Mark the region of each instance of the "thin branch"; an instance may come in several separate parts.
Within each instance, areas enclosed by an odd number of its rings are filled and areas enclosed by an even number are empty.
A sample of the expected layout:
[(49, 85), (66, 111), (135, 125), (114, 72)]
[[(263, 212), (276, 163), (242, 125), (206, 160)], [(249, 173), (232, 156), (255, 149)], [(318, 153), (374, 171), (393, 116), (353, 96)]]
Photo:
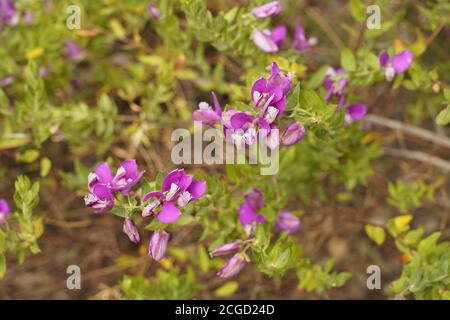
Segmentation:
[(435, 156), (427, 154), (423, 152), (419, 151), (401, 150), (393, 148), (383, 148), (385, 154), (390, 156), (399, 157), (407, 159), (414, 160), (428, 164), (430, 164), (437, 168), (441, 169), (446, 172), (450, 173), (450, 162)]
[(400, 131), (423, 139), (438, 145), (445, 147), (450, 148), (450, 139), (446, 137), (438, 135), (436, 133), (414, 126), (403, 123), (399, 121), (387, 118), (372, 114), (367, 116), (367, 120), (372, 123), (377, 125), (382, 126)]

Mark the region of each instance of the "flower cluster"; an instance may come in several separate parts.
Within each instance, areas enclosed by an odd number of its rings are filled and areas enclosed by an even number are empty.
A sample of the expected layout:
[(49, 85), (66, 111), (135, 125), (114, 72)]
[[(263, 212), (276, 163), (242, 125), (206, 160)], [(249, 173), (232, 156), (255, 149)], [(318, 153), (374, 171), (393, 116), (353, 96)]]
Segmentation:
[(120, 192), (124, 195), (127, 196), (130, 190), (136, 185), (143, 175), (145, 171), (138, 172), (137, 164), (135, 160), (125, 160), (119, 167), (115, 175), (113, 176), (112, 171), (108, 164), (104, 162), (99, 165), (94, 172), (90, 173), (88, 177), (88, 187), (90, 192), (91, 193), (84, 198), (86, 206), (93, 208), (95, 213), (100, 213), (108, 211), (112, 209), (114, 205), (114, 192)]
[(405, 72), (411, 64), (413, 59), (413, 55), (411, 51), (407, 50), (403, 50), (403, 51), (395, 55), (394, 55), (391, 60), (388, 51), (384, 51), (380, 54), (379, 59), (380, 68), (383, 73), (388, 81), (392, 81), (396, 74)]
[[(253, 31), (251, 37), (256, 46), (264, 52), (273, 53), (278, 52), (282, 46), (287, 35), (287, 28), (283, 25), (279, 25), (271, 30), (267, 29)], [(307, 49), (311, 48), (317, 44), (317, 39), (313, 37), (308, 39), (306, 38), (303, 26), (297, 23), (292, 42), (292, 46), (297, 52), (301, 52)], [(278, 15), (282, 9), (279, 1), (273, 1), (255, 8), (251, 11), (255, 17), (261, 19)]]
[(10, 212), (10, 210), (7, 201), (4, 199), (0, 199), (0, 225), (5, 223), (6, 220)]
[[(266, 220), (264, 216), (257, 213), (264, 206), (264, 198), (261, 190), (257, 188), (251, 188), (246, 194), (243, 201), (239, 207), (238, 212), (238, 218), (240, 223), (245, 229), (247, 236), (246, 240), (236, 239), (209, 252), (210, 258), (233, 253), (234, 254), (222, 267), (217, 274), (220, 277), (227, 278), (237, 275), (244, 267), (250, 259), (245, 252), (251, 247), (255, 240), (253, 236), (257, 224), (264, 224)], [(300, 222), (299, 218), (290, 212), (286, 211), (281, 211), (278, 216), (275, 222), (280, 231), (290, 234), (300, 230)]]
[(296, 143), (303, 138), (305, 134), (305, 130), (302, 124), (298, 122), (291, 123), (280, 138), (278, 127), (276, 121), (283, 114), (286, 103), (286, 97), (291, 88), (291, 83), (292, 75), (288, 75), (281, 73), (277, 64), (273, 61), (272, 65), (271, 74), (268, 78), (261, 77), (254, 82), (251, 91), (251, 98), (253, 102), (255, 113), (253, 114), (233, 109), (229, 109), (223, 112), (216, 96), (213, 92), (212, 95), (214, 109), (204, 101), (199, 104), (199, 109), (194, 111), (193, 116), (193, 120), (200, 121), (206, 125), (213, 126), (219, 123), (223, 125), (225, 136), (228, 141), (233, 143), (239, 147), (246, 145), (249, 146), (253, 145), (257, 139), (258, 135), (263, 138), (265, 143), (269, 148), (274, 149), (278, 147), (280, 143), (285, 146), (289, 146)]

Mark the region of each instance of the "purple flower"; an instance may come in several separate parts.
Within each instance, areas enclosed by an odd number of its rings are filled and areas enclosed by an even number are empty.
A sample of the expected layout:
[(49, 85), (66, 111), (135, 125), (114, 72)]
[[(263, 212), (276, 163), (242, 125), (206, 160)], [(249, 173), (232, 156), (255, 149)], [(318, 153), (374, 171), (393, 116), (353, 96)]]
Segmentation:
[(290, 212), (284, 211), (278, 215), (278, 216), (276, 220), (276, 224), (279, 229), (284, 232), (291, 233), (293, 233), (299, 230), (300, 226), (300, 222), (299, 218)]
[(64, 53), (67, 59), (72, 60), (78, 60), (82, 57), (83, 53), (82, 49), (81, 49), (76, 41), (72, 40), (69, 40), (64, 43)]
[(287, 29), (284, 25), (280, 25), (271, 30), (271, 34), (270, 36), (272, 41), (276, 44), (278, 48), (281, 48), (287, 35)]
[(301, 52), (307, 49), (311, 48), (317, 44), (317, 38), (313, 37), (312, 37), (308, 39), (306, 38), (303, 26), (299, 24), (297, 24), (295, 30), (294, 37), (292, 42), (292, 46), (296, 51)]
[(199, 102), (199, 109), (193, 112), (193, 118), (195, 121), (199, 121), (206, 125), (213, 127), (221, 120), (222, 110), (217, 98), (214, 92), (212, 92), (212, 98), (214, 106), (214, 111), (208, 103), (204, 102)]
[(167, 246), (170, 236), (168, 233), (162, 230), (156, 230), (153, 234), (150, 240), (149, 249), (149, 256), (155, 260), (158, 261), (162, 259), (166, 251)]
[(8, 75), (4, 76), (4, 77), (0, 79), (0, 88), (3, 87), (7, 86), (14, 82), (15, 78), (15, 77), (11, 75)]
[(261, 19), (278, 15), (281, 11), (281, 6), (279, 2), (280, 1), (273, 1), (258, 7), (255, 7), (252, 11), (253, 15), (257, 18)]
[(221, 246), (213, 250), (209, 253), (210, 257), (214, 257), (231, 253), (235, 253), (235, 252), (239, 251), (240, 247), (239, 243), (237, 241), (233, 241), (233, 242), (228, 243)]
[(157, 208), (161, 207), (159, 213), (157, 213), (157, 218), (160, 222), (167, 223), (175, 222), (181, 214), (179, 207), (184, 207), (189, 203), (198, 199), (204, 195), (206, 191), (206, 181), (200, 180), (193, 180), (193, 177), (185, 174), (183, 169), (175, 169), (167, 175), (162, 184), (162, 192), (156, 191), (151, 192), (144, 196), (144, 202), (154, 198), (154, 200), (144, 207), (143, 216), (148, 216), (154, 214)]
[(295, 144), (302, 139), (305, 135), (305, 129), (302, 124), (298, 122), (294, 122), (285, 130), (281, 138), (281, 144), (285, 146), (289, 146)]
[(136, 161), (134, 159), (124, 161), (119, 167), (117, 171), (115, 176), (112, 175), (111, 167), (105, 162), (102, 163), (96, 168), (95, 173), (90, 173), (88, 179), (88, 186), (90, 190), (95, 186), (99, 184), (107, 187), (113, 192), (122, 192), (123, 195), (127, 196), (130, 190), (136, 185), (143, 175), (145, 171), (138, 172)]
[(10, 212), (10, 210), (7, 201), (4, 199), (0, 199), (0, 225), (5, 223), (6, 219), (8, 216)]
[(226, 278), (232, 277), (236, 275), (242, 270), (246, 263), (246, 262), (245, 258), (241, 255), (237, 254), (238, 255), (235, 255), (227, 261), (219, 271), (217, 274), (219, 277)]
[(258, 30), (253, 31), (251, 38), (252, 40), (258, 48), (265, 52), (269, 53), (273, 53), (278, 52), (279, 48), (275, 41), (272, 38), (272, 33), (268, 30), (266, 29), (262, 31)]
[(98, 184), (90, 188), (91, 193), (84, 197), (85, 205), (94, 209), (94, 213), (102, 213), (108, 211), (112, 209), (114, 205), (114, 198), (111, 191), (108, 187)]
[(326, 102), (330, 101), (333, 96), (338, 97), (338, 102), (337, 106), (340, 107), (344, 105), (346, 99), (343, 91), (346, 86), (348, 81), (344, 74), (344, 69), (342, 68), (335, 69), (329, 68), (326, 73), (323, 83), (324, 88), (328, 91), (325, 97)]
[(136, 226), (132, 219), (126, 218), (124, 221), (123, 228), (123, 232), (128, 236), (130, 240), (136, 244), (137, 244), (140, 242), (140, 238), (137, 227)]
[(396, 73), (401, 73), (407, 70), (411, 64), (414, 56), (411, 51), (407, 50), (403, 50), (403, 51), (393, 56), (391, 61), (388, 51), (384, 51), (380, 54), (379, 59), (380, 69), (384, 72), (385, 76), (388, 81), (392, 81)]
[(23, 18), (25, 23), (29, 25), (33, 23), (35, 15), (34, 12), (30, 11), (26, 11), (28, 12), (25, 12)]
[[(17, 17), (16, 14), (16, 8), (13, 1), (9, 0), (0, 0), (0, 22), (10, 25), (14, 23)], [(1, 26), (0, 24), (0, 28), (1, 30)]]
[(245, 144), (248, 145), (252, 145), (256, 141), (257, 133), (255, 128), (254, 119), (252, 115), (248, 113), (235, 110), (229, 110), (226, 115), (231, 114), (230, 118), (223, 121), (226, 140), (232, 142), (239, 148)]
[(261, 190), (256, 188), (251, 188), (245, 196), (244, 202), (241, 204), (238, 210), (238, 215), (241, 225), (243, 225), (247, 233), (248, 234), (252, 234), (255, 228), (257, 223), (263, 224), (265, 221), (265, 217), (256, 213), (263, 207), (264, 201), (263, 196)]
[(356, 121), (360, 120), (366, 115), (367, 111), (367, 106), (363, 104), (353, 104), (346, 107), (345, 123), (349, 124)]
[(158, 20), (161, 18), (161, 15), (157, 7), (154, 3), (150, 2), (149, 4), (148, 2), (148, 10), (150, 14), (150, 15), (153, 19)]

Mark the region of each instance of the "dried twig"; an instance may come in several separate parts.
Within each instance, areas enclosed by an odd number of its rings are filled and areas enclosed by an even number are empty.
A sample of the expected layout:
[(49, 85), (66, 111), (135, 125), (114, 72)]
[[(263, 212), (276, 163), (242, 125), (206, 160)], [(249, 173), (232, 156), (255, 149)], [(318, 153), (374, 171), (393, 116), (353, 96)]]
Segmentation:
[(440, 158), (420, 151), (402, 150), (397, 149), (393, 148), (383, 148), (386, 155), (405, 158), (405, 159), (409, 159), (419, 161), (425, 163), (430, 164), (449, 173), (450, 173), (450, 162), (444, 160)]
[(433, 143), (445, 147), (450, 148), (450, 139), (444, 136), (441, 136), (433, 132), (398, 121), (372, 114), (367, 116), (367, 120), (372, 123), (378, 125), (397, 130), (408, 134), (413, 135)]

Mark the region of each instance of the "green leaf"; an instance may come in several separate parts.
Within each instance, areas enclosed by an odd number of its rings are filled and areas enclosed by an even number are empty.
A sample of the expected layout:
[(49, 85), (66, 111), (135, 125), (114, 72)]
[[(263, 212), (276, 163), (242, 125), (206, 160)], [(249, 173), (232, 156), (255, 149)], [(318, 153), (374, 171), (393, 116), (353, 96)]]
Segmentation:
[(210, 260), (207, 252), (204, 246), (199, 246), (198, 249), (198, 264), (203, 273), (207, 273), (209, 271), (210, 267)]
[(223, 298), (228, 297), (234, 294), (239, 287), (239, 286), (238, 282), (234, 281), (231, 281), (227, 282), (217, 289), (216, 289), (214, 293), (216, 297), (221, 297)]
[(6, 271), (6, 259), (4, 254), (0, 254), (0, 278), (1, 278), (5, 275)]
[(52, 162), (51, 161), (48, 157), (45, 157), (41, 159), (40, 166), (40, 173), (41, 177), (46, 177), (50, 171), (52, 166)]
[(433, 247), (435, 246), (437, 241), (441, 235), (441, 232), (435, 232), (429, 236), (421, 241), (419, 244), (418, 248), (418, 252), (423, 255), (425, 255), (430, 252)]
[(356, 63), (355, 58), (353, 54), (350, 49), (346, 48), (344, 48), (341, 53), (341, 55), (340, 59), (342, 67), (347, 71), (355, 71), (356, 69)]
[(446, 125), (450, 123), (450, 105), (446, 105), (448, 106), (444, 109), (440, 111), (436, 118), (436, 123), (439, 125)]
[(386, 237), (384, 229), (378, 226), (366, 225), (365, 228), (366, 233), (370, 239), (371, 239), (378, 245), (380, 245), (384, 243)]

